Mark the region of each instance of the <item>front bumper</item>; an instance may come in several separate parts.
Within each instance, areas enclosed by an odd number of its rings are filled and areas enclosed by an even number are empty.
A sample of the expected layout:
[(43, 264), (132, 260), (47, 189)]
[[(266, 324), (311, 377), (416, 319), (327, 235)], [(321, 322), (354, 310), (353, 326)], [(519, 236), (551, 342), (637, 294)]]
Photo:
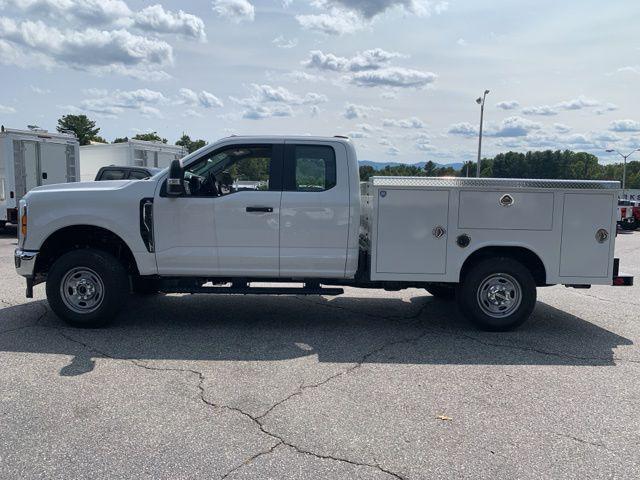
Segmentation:
[(14, 253), (14, 261), (16, 270), (18, 274), (24, 277), (29, 278), (33, 278), (34, 274), (36, 260), (37, 258), (38, 252), (32, 251), (25, 251), (20, 249), (16, 249)]

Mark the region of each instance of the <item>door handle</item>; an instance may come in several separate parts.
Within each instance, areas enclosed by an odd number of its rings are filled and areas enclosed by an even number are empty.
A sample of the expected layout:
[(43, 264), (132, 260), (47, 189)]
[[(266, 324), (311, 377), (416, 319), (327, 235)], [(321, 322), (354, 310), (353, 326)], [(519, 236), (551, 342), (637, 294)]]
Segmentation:
[(247, 207), (246, 208), (246, 212), (251, 213), (272, 213), (274, 208), (270, 207), (249, 206)]

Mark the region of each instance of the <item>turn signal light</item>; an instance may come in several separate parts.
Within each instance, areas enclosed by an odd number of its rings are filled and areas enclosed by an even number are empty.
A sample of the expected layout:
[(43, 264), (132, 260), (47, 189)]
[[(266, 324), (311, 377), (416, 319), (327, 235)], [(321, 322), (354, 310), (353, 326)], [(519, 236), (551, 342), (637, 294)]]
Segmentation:
[(22, 210), (21, 221), (21, 234), (23, 239), (26, 238), (27, 232), (27, 208), (25, 205)]

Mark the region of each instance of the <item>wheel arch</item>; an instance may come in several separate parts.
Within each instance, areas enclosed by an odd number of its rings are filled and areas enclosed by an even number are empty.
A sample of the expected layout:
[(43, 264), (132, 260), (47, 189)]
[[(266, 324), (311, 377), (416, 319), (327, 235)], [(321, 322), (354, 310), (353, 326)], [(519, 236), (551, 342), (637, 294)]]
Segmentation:
[(135, 257), (126, 242), (117, 234), (106, 228), (88, 224), (78, 224), (63, 227), (51, 233), (44, 241), (39, 250), (35, 268), (35, 274), (46, 274), (55, 260), (65, 253), (73, 250), (85, 248), (93, 248), (107, 252), (119, 259), (125, 267), (128, 273), (135, 275), (139, 274), (138, 266)]
[(530, 271), (535, 281), (537, 286), (542, 286), (547, 285), (547, 268), (539, 255), (529, 247), (518, 245), (506, 245), (504, 246), (484, 246), (479, 248), (466, 257), (462, 265), (460, 272), (460, 280), (462, 281), (469, 270), (475, 265), (488, 258), (503, 257), (511, 258), (520, 262)]

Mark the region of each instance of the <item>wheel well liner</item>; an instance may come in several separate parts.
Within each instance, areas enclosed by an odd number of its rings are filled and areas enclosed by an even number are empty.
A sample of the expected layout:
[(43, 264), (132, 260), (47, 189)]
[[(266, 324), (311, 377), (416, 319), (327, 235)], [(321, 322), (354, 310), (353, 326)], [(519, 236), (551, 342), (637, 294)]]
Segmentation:
[(62, 228), (52, 233), (43, 243), (39, 251), (35, 267), (36, 273), (42, 274), (48, 272), (53, 262), (63, 254), (73, 250), (84, 248), (93, 248), (108, 252), (120, 260), (129, 273), (138, 275), (138, 270), (136, 260), (127, 244), (116, 234), (106, 228), (90, 225), (74, 225)]
[(466, 258), (463, 264), (460, 275), (461, 281), (471, 267), (480, 262), (488, 258), (503, 257), (511, 258), (518, 261), (529, 269), (535, 281), (537, 286), (541, 286), (546, 285), (546, 269), (543, 262), (537, 254), (525, 247), (513, 246), (492, 246), (478, 249)]

